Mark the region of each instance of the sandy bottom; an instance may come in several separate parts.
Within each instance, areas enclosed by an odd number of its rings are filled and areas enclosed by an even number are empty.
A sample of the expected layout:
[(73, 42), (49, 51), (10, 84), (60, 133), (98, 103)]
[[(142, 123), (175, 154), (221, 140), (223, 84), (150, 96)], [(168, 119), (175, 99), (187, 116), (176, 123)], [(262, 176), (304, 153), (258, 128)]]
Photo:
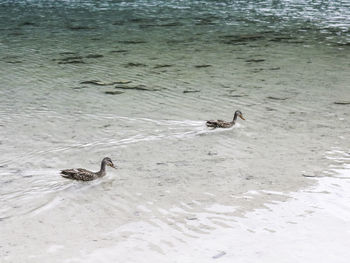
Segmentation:
[[(1, 226), (5, 226), (1, 232), (8, 236), (10, 230), (12, 236), (11, 240), (4, 240), (3, 234), (0, 247), (2, 262), (149, 262), (307, 262), (348, 262), (350, 255), (348, 244), (350, 237), (350, 165), (334, 165), (320, 177), (313, 178), (316, 184), (301, 191), (289, 194), (271, 191), (250, 191), (245, 194), (235, 196), (239, 199), (265, 199), (269, 195), (275, 199), (279, 196), (286, 201), (268, 201), (263, 208), (256, 209), (241, 216), (232, 216), (241, 208), (218, 203), (198, 209), (188, 206), (183, 208), (177, 207), (159, 211), (168, 221), (161, 220), (160, 216), (116, 226), (93, 226), (81, 219), (84, 231), (77, 243), (77, 236), (80, 230), (75, 219), (67, 222), (64, 236), (55, 231), (54, 218), (51, 223), (44, 220), (52, 218), (49, 212), (59, 200), (37, 211), (28, 219), (5, 220)], [(349, 155), (342, 152), (342, 162), (349, 160)], [(327, 154), (329, 158), (340, 154), (335, 150)], [(112, 230), (102, 234), (95, 230), (100, 228)], [(147, 208), (139, 206), (137, 210), (148, 213)], [(76, 237), (74, 244), (69, 237)], [(106, 218), (106, 225), (111, 223)], [(91, 233), (87, 231), (90, 227)], [(100, 224), (104, 224), (102, 219)]]
[[(318, 184), (303, 191), (289, 195), (291, 201), (267, 205), (266, 208), (249, 213), (243, 218), (235, 218), (225, 217), (225, 211), (230, 212), (234, 207), (222, 207), (222, 212), (218, 214), (218, 221), (223, 226), (217, 229), (217, 224), (212, 226), (213, 230), (209, 228), (197, 239), (190, 238), (176, 241), (176, 233), (166, 226), (156, 227), (144, 222), (129, 224), (117, 229), (108, 235), (119, 236), (125, 233), (135, 233), (131, 238), (115, 246), (98, 249), (92, 252), (85, 251), (87, 255), (83, 255), (70, 259), (64, 262), (216, 262), (310, 262), (348, 262), (350, 255), (348, 244), (350, 237), (350, 180), (350, 165), (343, 170), (336, 170), (338, 177), (325, 177), (317, 180)], [(205, 213), (195, 215), (196, 220), (191, 220), (187, 224), (201, 224), (210, 225)], [(253, 195), (259, 195), (263, 193), (251, 192), (246, 194), (246, 199)], [(142, 229), (142, 234), (136, 234)], [(274, 192), (270, 194), (284, 194)], [(169, 235), (174, 237), (169, 239)]]

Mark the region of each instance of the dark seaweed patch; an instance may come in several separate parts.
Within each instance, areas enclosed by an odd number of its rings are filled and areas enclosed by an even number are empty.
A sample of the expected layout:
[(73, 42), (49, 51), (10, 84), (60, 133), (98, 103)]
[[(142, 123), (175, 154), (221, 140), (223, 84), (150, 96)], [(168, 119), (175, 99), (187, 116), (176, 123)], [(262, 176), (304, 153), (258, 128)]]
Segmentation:
[(141, 28), (158, 27), (171, 27), (182, 26), (183, 24), (179, 22), (172, 22), (170, 23), (165, 23), (161, 24), (163, 23), (157, 24), (158, 23), (150, 24), (140, 24), (139, 27)]
[(18, 25), (21, 26), (36, 26), (36, 24), (32, 22), (28, 21), (26, 21)]
[(287, 36), (285, 37), (275, 37), (269, 40), (269, 41), (276, 42), (281, 42), (286, 40), (290, 40), (294, 38)]
[(14, 32), (7, 34), (10, 36), (20, 36), (25, 34), (21, 32), (16, 31), (18, 32)]
[(154, 20), (150, 19), (151, 18), (132, 18), (134, 19), (130, 19), (129, 21), (135, 23), (148, 23)]
[(346, 42), (348, 43), (336, 43), (336, 45), (343, 47), (350, 46), (350, 42)]
[(334, 102), (334, 104), (341, 105), (350, 105), (350, 101), (336, 101), (338, 102)]
[(183, 92), (184, 94), (189, 93), (196, 93), (201, 91), (199, 90), (184, 90)]
[(228, 95), (226, 96), (236, 98), (248, 96), (246, 95), (232, 94), (234, 95)]
[(54, 61), (57, 60), (64, 62), (65, 61), (76, 60), (80, 60), (84, 58), (81, 56), (71, 56), (69, 57), (68, 57), (60, 59), (53, 59)]
[(120, 85), (122, 86), (115, 86), (116, 89), (132, 90), (147, 91), (158, 91), (162, 89), (152, 88), (148, 88), (148, 87), (144, 85), (140, 85), (130, 86)]
[(278, 100), (287, 100), (288, 98), (287, 97), (283, 98), (272, 96), (268, 96), (267, 99)]
[(136, 63), (130, 62), (124, 65), (124, 66), (128, 68), (129, 67), (145, 67), (146, 65), (142, 63)]
[(254, 69), (250, 72), (255, 73), (256, 73), (260, 72), (264, 70), (263, 68), (258, 68)]
[(75, 52), (71, 52), (67, 51), (69, 52), (64, 52), (58, 53), (61, 55), (75, 55), (79, 53)]
[(104, 93), (108, 95), (117, 95), (122, 94), (125, 92), (119, 91), (105, 91)]
[(205, 68), (213, 66), (208, 64), (204, 64), (202, 65), (196, 65), (193, 67), (198, 68)]
[(249, 60), (245, 60), (245, 62), (252, 62), (256, 63), (263, 62), (266, 60), (264, 59), (247, 59)]
[(179, 22), (171, 22), (173, 23), (160, 24), (157, 26), (164, 27), (169, 27), (182, 26), (183, 24)]
[(173, 39), (169, 39), (171, 40), (166, 40), (166, 43), (169, 44), (180, 44), (185, 43), (185, 40)]
[(104, 56), (100, 54), (99, 54), (90, 54), (85, 57), (87, 58), (100, 58)]
[(69, 56), (69, 57), (57, 59), (53, 59), (53, 61), (59, 61), (58, 64), (85, 64), (85, 63), (82, 59), (84, 58), (80, 56)]
[(115, 25), (124, 25), (125, 23), (125, 21), (121, 20), (120, 21), (116, 21), (111, 24)]
[(222, 42), (222, 43), (226, 44), (237, 45), (243, 44), (247, 44), (247, 42), (260, 40), (264, 38), (264, 36), (260, 35), (223, 35), (225, 36), (221, 36)]
[(21, 61), (6, 61), (6, 63), (13, 64), (18, 64), (23, 62)]
[(171, 67), (174, 65), (168, 64), (159, 64), (157, 66), (156, 64), (153, 68), (155, 69), (160, 68), (164, 68)]
[(276, 109), (268, 107), (266, 107), (264, 108), (268, 111), (276, 111)]
[(147, 43), (146, 41), (140, 40), (128, 40), (124, 41), (119, 41), (119, 43), (126, 44), (140, 44)]
[(125, 53), (129, 51), (127, 50), (114, 50), (110, 51), (110, 53)]
[(79, 83), (82, 84), (88, 84), (100, 86), (109, 86), (119, 84), (128, 84), (132, 82), (133, 81), (120, 81), (108, 82), (104, 82), (97, 80), (89, 80), (87, 81), (83, 81)]
[(82, 26), (78, 25), (79, 26), (67, 26), (67, 28), (74, 31), (84, 30), (88, 30), (97, 29), (95, 28), (86, 26)]
[(210, 18), (202, 18), (204, 19), (200, 19), (194, 24), (197, 25), (213, 25), (216, 23), (212, 21), (214, 20)]
[(85, 62), (81, 60), (71, 60), (69, 61), (61, 61), (57, 63), (59, 64), (85, 64)]

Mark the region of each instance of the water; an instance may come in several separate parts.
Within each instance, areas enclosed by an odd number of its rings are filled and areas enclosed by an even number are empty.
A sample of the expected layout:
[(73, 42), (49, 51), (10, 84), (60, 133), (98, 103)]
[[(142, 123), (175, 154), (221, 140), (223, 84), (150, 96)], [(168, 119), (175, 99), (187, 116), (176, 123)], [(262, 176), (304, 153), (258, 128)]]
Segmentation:
[[(0, 1), (0, 226), (1, 230), (0, 255), (7, 262), (41, 262), (50, 254), (50, 262), (87, 260), (86, 256), (100, 255), (100, 248), (108, 249), (106, 263), (118, 254), (120, 259), (132, 262), (148, 255), (159, 261), (167, 254), (189, 255), (183, 247), (204, 238), (214, 241), (221, 230), (242, 224), (239, 218), (277, 201), (283, 203), (300, 195), (293, 192), (314, 187), (315, 181), (306, 176), (333, 178), (332, 167), (336, 165), (348, 167), (350, 97), (349, 82), (350, 4), (346, 1), (106, 1)], [(90, 183), (73, 182), (59, 177), (59, 169), (78, 167), (97, 170), (101, 159), (106, 156), (117, 162), (118, 170), (108, 170), (105, 178)], [(237, 108), (247, 118), (228, 130), (212, 130), (205, 127), (205, 120), (218, 118), (230, 120)], [(201, 250), (202, 262), (213, 259)], [(138, 256), (133, 258), (129, 251), (138, 251)], [(230, 258), (227, 250), (220, 258)], [(152, 239), (141, 238), (152, 233)], [(339, 198), (346, 198), (346, 194), (339, 193)], [(98, 85), (86, 81), (98, 80)], [(299, 206), (312, 206), (303, 202)]]

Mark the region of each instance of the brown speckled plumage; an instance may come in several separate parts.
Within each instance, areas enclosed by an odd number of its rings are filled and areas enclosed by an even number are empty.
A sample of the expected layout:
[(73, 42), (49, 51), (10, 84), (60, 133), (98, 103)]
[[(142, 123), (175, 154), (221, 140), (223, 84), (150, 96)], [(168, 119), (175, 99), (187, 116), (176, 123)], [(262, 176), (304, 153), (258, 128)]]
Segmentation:
[(230, 122), (225, 121), (221, 120), (210, 120), (206, 122), (207, 127), (218, 128), (228, 128), (232, 127), (235, 123), (237, 119), (237, 117), (239, 117), (244, 120), (242, 113), (238, 110), (237, 110), (234, 115), (233, 120)]
[(100, 171), (96, 172), (89, 171), (85, 169), (79, 168), (75, 169), (71, 169), (61, 170), (61, 176), (65, 178), (76, 180), (86, 181), (90, 181), (104, 176), (106, 175), (106, 165), (110, 166), (114, 168), (115, 168), (114, 164), (113, 163), (109, 157), (107, 157), (103, 159), (101, 163), (101, 167)]

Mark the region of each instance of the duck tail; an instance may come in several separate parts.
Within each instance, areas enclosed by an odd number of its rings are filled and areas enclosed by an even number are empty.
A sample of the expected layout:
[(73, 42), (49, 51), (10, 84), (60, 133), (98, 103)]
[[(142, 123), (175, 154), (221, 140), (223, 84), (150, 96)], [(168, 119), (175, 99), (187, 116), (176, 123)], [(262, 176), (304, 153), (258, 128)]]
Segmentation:
[(213, 121), (207, 121), (206, 124), (207, 127), (211, 127), (216, 128), (217, 126), (217, 122)]
[(60, 173), (62, 177), (67, 178), (72, 178), (73, 173), (72, 170), (61, 170)]

